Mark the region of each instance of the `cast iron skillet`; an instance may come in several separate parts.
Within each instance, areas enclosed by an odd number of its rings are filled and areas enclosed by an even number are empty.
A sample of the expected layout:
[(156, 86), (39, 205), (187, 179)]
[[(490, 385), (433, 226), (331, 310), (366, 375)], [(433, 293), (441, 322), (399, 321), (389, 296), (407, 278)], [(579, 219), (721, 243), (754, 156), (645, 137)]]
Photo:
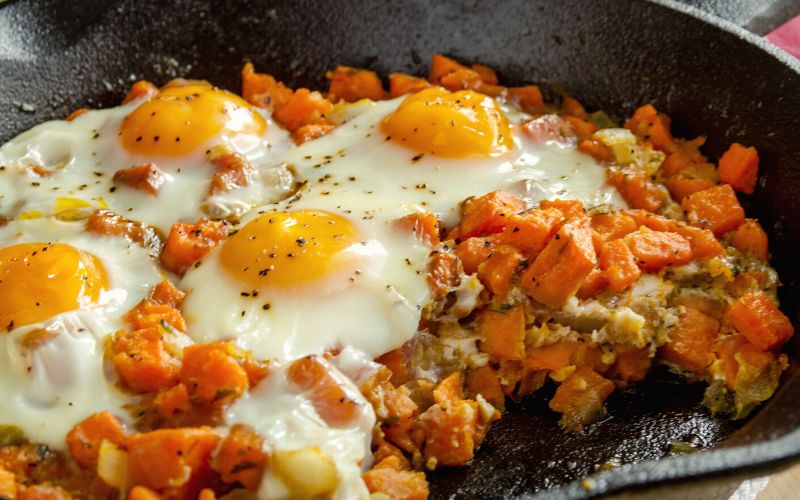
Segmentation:
[[(565, 90), (589, 105), (623, 117), (641, 103), (650, 102), (671, 115), (678, 136), (708, 134), (707, 153), (716, 158), (732, 140), (757, 145), (762, 159), (762, 181), (755, 195), (744, 200), (748, 213), (761, 219), (770, 232), (774, 262), (785, 282), (781, 292), (784, 310), (795, 320), (800, 297), (800, 143), (800, 66), (739, 28), (670, 2), (594, 0), (488, 2), (475, 0), (373, 2), (369, 1), (235, 1), (91, 0), (80, 2), (18, 0), (0, 9), (0, 139), (4, 141), (44, 119), (62, 118), (75, 107), (116, 105), (133, 79), (144, 78), (160, 83), (176, 76), (207, 79), (230, 89), (238, 90), (240, 65), (247, 60), (294, 86), (324, 87), (324, 71), (340, 63), (370, 68), (384, 75), (393, 70), (425, 74), (427, 61), (437, 51), (496, 67), (505, 83), (540, 82), (553, 95)], [(609, 417), (580, 435), (563, 434), (541, 396), (518, 404), (495, 426), (474, 461), (467, 467), (437, 472), (431, 479), (433, 497), (495, 497), (537, 494), (555, 497), (581, 497), (639, 488), (656, 488), (668, 481), (691, 478), (736, 473), (756, 474), (800, 457), (800, 382), (790, 374), (776, 397), (745, 424), (712, 417), (700, 406), (702, 386), (687, 386), (663, 375), (609, 398)], [(670, 440), (681, 440), (719, 449), (653, 461), (668, 456)], [(633, 464), (591, 477), (593, 489), (586, 490), (579, 481), (605, 463)]]

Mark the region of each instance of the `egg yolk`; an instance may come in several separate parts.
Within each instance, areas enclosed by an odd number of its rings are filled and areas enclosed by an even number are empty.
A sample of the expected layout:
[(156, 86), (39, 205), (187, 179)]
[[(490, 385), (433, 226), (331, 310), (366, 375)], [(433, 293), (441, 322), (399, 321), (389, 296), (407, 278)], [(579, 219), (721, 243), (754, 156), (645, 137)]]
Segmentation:
[(210, 139), (218, 135), (243, 134), (259, 135), (267, 128), (263, 117), (241, 98), (231, 93), (203, 84), (191, 84), (163, 89), (156, 95), (140, 105), (123, 119), (120, 131), (122, 144), (129, 152), (152, 156), (177, 156), (189, 153), (207, 144)]
[(386, 117), (382, 123), (382, 131), (389, 136), (393, 142), (400, 144), (419, 152), (444, 157), (486, 157), (502, 155), (512, 149), (513, 141), (509, 122), (496, 102), (490, 97), (469, 90), (465, 90), (452, 93), (444, 89), (436, 87), (421, 91), (406, 98), (393, 113)]
[(312, 210), (301, 210), (290, 213), (274, 212), (265, 214), (253, 219), (228, 239), (222, 247), (220, 257), (223, 268), (235, 279), (257, 289), (270, 286), (285, 287), (302, 284), (319, 279), (344, 262), (347, 249), (359, 243), (358, 232), (351, 222), (340, 216), (328, 212)]
[(32, 243), (22, 243), (0, 249), (0, 328), (10, 330), (15, 327), (40, 322), (60, 313), (80, 308), (97, 301), (101, 292), (108, 288), (107, 276), (101, 262), (94, 256), (66, 244)]

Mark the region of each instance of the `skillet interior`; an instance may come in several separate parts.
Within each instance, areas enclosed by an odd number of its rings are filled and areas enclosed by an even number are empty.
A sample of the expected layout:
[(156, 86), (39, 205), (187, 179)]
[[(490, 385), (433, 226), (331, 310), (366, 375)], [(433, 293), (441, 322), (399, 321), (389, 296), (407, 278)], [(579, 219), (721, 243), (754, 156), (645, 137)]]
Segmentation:
[[(800, 126), (800, 77), (797, 66), (770, 56), (739, 32), (731, 33), (657, 3), (598, 0), (480, 2), (464, 0), (439, 1), (409, 0), (392, 4), (355, 0), (343, 4), (332, 1), (128, 1), (92, 0), (77, 2), (17, 0), (0, 9), (0, 140), (4, 141), (42, 120), (62, 117), (79, 105), (109, 106), (117, 103), (132, 80), (144, 77), (161, 83), (177, 75), (210, 80), (227, 88), (238, 89), (240, 64), (247, 59), (292, 85), (324, 86), (324, 71), (340, 63), (370, 68), (385, 75), (394, 69), (423, 74), (431, 54), (438, 51), (498, 68), (502, 79), (511, 83), (534, 81), (544, 84), (553, 95), (564, 89), (589, 105), (623, 116), (642, 103), (651, 102), (671, 115), (678, 135), (709, 134), (706, 152), (715, 158), (732, 140), (757, 145), (762, 158), (763, 184), (755, 195), (744, 201), (749, 213), (760, 218), (770, 233), (775, 264), (783, 278), (782, 306), (796, 324), (800, 293), (800, 254), (795, 250), (800, 237), (800, 149), (795, 138)], [(789, 433), (800, 424), (800, 411), (794, 403), (800, 382), (790, 375), (781, 394), (744, 426), (710, 417), (699, 404), (703, 388), (679, 385), (665, 377), (611, 396), (608, 419), (580, 435), (563, 435), (541, 397), (516, 405), (488, 437), (476, 462), (462, 469), (441, 471), (432, 478), (433, 496), (495, 496), (535, 492), (582, 477), (607, 460), (627, 463), (666, 456), (670, 440), (695, 438), (703, 446), (755, 442)], [(638, 469), (641, 474), (613, 475), (599, 486), (609, 488), (742, 466), (718, 453), (703, 453)], [(749, 449), (741, 463), (758, 463), (800, 453), (800, 436), (796, 430), (774, 446)], [(558, 495), (587, 494), (573, 484)]]

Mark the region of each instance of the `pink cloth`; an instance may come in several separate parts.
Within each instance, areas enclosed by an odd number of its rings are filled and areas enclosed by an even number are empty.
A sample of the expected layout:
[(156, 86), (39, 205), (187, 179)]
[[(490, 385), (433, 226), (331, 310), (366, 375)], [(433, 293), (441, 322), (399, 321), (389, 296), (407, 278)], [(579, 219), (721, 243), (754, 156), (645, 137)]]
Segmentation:
[(777, 28), (773, 31), (766, 35), (766, 39), (790, 54), (800, 59), (800, 15)]

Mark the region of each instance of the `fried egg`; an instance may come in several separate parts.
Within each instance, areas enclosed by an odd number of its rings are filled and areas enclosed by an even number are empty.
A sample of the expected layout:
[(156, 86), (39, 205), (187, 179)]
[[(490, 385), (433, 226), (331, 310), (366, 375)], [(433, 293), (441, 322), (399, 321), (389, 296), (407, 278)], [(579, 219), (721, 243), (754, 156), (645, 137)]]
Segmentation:
[[(288, 133), (273, 123), (266, 112), (251, 106), (238, 96), (203, 83), (189, 82), (185, 85), (167, 86), (154, 96), (141, 98), (127, 104), (109, 109), (88, 111), (69, 121), (60, 120), (43, 123), (13, 139), (0, 148), (0, 215), (25, 219), (97, 208), (109, 208), (127, 218), (153, 225), (165, 232), (175, 222), (192, 222), (206, 215), (222, 216), (237, 215), (256, 204), (284, 198), (292, 186), (292, 174), (276, 157), (291, 146)], [(212, 157), (221, 150), (242, 155), (254, 166), (248, 184), (230, 191), (218, 193), (210, 191), (210, 183), (217, 170)], [(153, 166), (153, 192), (114, 179), (117, 172), (135, 166)]]
[(63, 222), (50, 219), (11, 222), (0, 228), (0, 313), (3, 331), (0, 335), (0, 390), (5, 402), (0, 407), (0, 423), (18, 425), (29, 439), (59, 449), (64, 448), (64, 435), (78, 422), (93, 412), (109, 409), (118, 414), (129, 398), (116, 388), (114, 371), (103, 360), (106, 337), (124, 327), (120, 317), (146, 295), (152, 286), (163, 278), (146, 250), (121, 238), (84, 234), (82, 224)]
[(244, 216), (235, 233), (187, 273), (181, 285), (189, 294), (183, 308), (193, 339), (203, 342), (229, 338), (260, 356), (282, 360), (350, 345), (374, 357), (400, 346), (416, 333), (421, 312), (431, 299), (426, 281), (429, 246), (393, 226), (393, 221), (411, 213), (434, 212), (448, 225), (459, 219), (459, 203), (468, 197), (500, 189), (522, 196), (531, 206), (543, 198), (578, 198), (588, 206), (603, 204), (625, 205), (614, 189), (606, 184), (604, 167), (577, 151), (574, 142), (533, 140), (520, 132), (519, 122), (530, 117), (505, 111), (494, 99), (469, 91), (451, 93), (437, 87), (403, 98), (380, 102), (362, 101), (340, 110), (341, 125), (328, 135), (290, 150), (281, 158), (293, 167), (301, 187), (295, 195), (281, 202), (264, 205)]

